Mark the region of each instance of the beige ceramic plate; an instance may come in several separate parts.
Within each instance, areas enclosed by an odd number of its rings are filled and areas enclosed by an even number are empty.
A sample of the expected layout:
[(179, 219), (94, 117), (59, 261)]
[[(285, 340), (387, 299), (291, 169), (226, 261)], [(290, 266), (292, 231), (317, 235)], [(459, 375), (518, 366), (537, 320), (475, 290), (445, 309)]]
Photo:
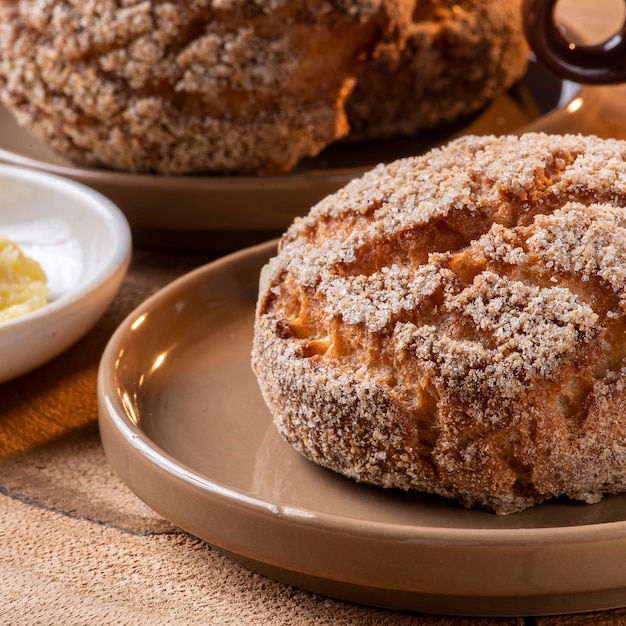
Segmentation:
[(110, 198), (125, 214), (134, 232), (135, 241), (195, 247), (224, 243), (224, 236), (207, 238), (204, 233), (233, 231), (241, 235), (261, 231), (266, 234), (261, 241), (286, 229), (296, 216), (304, 214), (316, 202), (375, 164), (424, 151), (462, 134), (507, 133), (525, 130), (544, 130), (557, 133), (567, 130), (584, 132), (586, 121), (593, 118), (592, 90), (557, 78), (532, 62), (527, 75), (518, 85), (473, 119), (441, 132), (421, 135), (416, 139), (353, 145), (335, 145), (315, 159), (306, 160), (296, 171), (282, 176), (266, 177), (167, 177), (139, 175), (79, 167), (51, 151), (17, 125), (9, 112), (0, 106), (0, 161), (26, 166), (63, 175), (91, 186)]
[(259, 269), (275, 249), (271, 243), (239, 252), (184, 276), (145, 302), (120, 326), (105, 351), (99, 373), (99, 400), (101, 437), (110, 462), (131, 489), (165, 518), (221, 549), (258, 572), (315, 592), (362, 603), (434, 613), (477, 615), (525, 615), (594, 610), (626, 605), (626, 496), (609, 497), (594, 506), (565, 501), (544, 504), (514, 516), (499, 517), (487, 512), (466, 510), (440, 498), (389, 491), (358, 484), (308, 462), (278, 437), (250, 369), (251, 336)]

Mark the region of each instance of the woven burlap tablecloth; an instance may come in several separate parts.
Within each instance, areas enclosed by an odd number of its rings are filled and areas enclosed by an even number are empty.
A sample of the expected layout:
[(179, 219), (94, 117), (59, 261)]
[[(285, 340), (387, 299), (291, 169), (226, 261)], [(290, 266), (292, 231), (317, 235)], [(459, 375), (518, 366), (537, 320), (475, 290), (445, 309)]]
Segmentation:
[[(144, 299), (179, 276), (216, 258), (216, 252), (191, 253), (136, 248), (130, 270), (112, 306), (90, 333), (57, 359), (18, 379), (0, 385), (0, 624), (141, 624), (292, 625), (296, 624), (371, 625), (395, 624), (454, 625), (468, 624), (560, 626), (589, 623), (610, 625), (626, 623), (626, 609), (591, 614), (540, 618), (484, 619), (427, 616), (357, 606), (308, 593), (262, 577), (231, 561), (213, 548), (168, 523), (136, 498), (112, 471), (101, 447), (97, 423), (96, 376), (101, 353), (117, 325)], [(626, 138), (626, 87), (597, 89), (601, 105), (593, 127), (580, 130), (606, 137)], [(594, 3), (577, 2), (590, 27), (602, 24)]]

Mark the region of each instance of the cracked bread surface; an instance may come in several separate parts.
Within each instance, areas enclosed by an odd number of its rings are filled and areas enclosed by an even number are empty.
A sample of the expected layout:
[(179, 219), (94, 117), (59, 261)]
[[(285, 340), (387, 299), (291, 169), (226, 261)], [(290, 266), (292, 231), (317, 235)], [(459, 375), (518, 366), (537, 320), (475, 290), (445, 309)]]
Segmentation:
[(0, 99), (22, 125), (56, 151), (80, 164), (128, 171), (171, 175), (200, 173), (274, 174), (289, 170), (304, 156), (312, 156), (348, 132), (344, 103), (352, 89), (356, 73), (380, 43), (397, 41), (414, 0), (295, 0), (88, 0), (0, 0)]
[(379, 166), (316, 205), (306, 217), (297, 220), (282, 237), (277, 255), (262, 269), (251, 363), (281, 436), (312, 461), (354, 479), (380, 486), (433, 493), (505, 515), (562, 495), (591, 503), (626, 487), (626, 142), (570, 135), (525, 134), (520, 137), (466, 137), (423, 155)]

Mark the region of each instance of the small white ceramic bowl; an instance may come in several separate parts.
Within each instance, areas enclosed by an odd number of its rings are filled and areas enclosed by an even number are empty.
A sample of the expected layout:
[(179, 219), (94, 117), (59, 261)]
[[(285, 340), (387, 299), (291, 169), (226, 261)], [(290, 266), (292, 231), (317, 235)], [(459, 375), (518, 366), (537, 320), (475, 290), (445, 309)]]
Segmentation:
[(85, 334), (103, 314), (116, 294), (127, 270), (132, 250), (130, 229), (127, 220), (119, 209), (102, 195), (81, 184), (53, 175), (14, 166), (0, 165), (0, 233), (17, 243), (27, 255), (37, 260), (46, 272), (49, 290), (49, 303), (41, 309), (0, 324), (0, 383), (14, 378), (35, 368), (63, 352)]

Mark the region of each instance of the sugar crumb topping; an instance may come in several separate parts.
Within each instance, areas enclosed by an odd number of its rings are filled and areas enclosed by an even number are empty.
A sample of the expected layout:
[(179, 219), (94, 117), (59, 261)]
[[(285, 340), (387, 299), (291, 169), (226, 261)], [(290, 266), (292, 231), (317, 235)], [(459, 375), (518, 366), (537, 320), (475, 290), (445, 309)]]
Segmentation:
[[(606, 289), (622, 308), (626, 300), (626, 195), (621, 197), (626, 143), (571, 135), (556, 139), (547, 135), (531, 134), (520, 137), (467, 137), (426, 155), (379, 166), (321, 202), (286, 234), (282, 251), (273, 263), (293, 281), (311, 292), (328, 319), (338, 319), (372, 334), (398, 334), (394, 344), (433, 364), (442, 380), (451, 377), (466, 387), (469, 396), (477, 383), (509, 394), (538, 377), (549, 377), (557, 371), (560, 361), (600, 335), (604, 317), (594, 310), (594, 293), (584, 286), (593, 278), (595, 287)], [(597, 191), (592, 179), (584, 188), (571, 185), (572, 180), (596, 175), (608, 161), (609, 169)], [(484, 224), (483, 230), (464, 240), (460, 229), (474, 221)], [(418, 261), (415, 252), (422, 244), (426, 248)], [(385, 250), (371, 267), (377, 248)], [(562, 192), (563, 180), (570, 180), (567, 194)], [(434, 241), (439, 250), (427, 249)], [(610, 313), (614, 320), (617, 315), (615, 306)]]

